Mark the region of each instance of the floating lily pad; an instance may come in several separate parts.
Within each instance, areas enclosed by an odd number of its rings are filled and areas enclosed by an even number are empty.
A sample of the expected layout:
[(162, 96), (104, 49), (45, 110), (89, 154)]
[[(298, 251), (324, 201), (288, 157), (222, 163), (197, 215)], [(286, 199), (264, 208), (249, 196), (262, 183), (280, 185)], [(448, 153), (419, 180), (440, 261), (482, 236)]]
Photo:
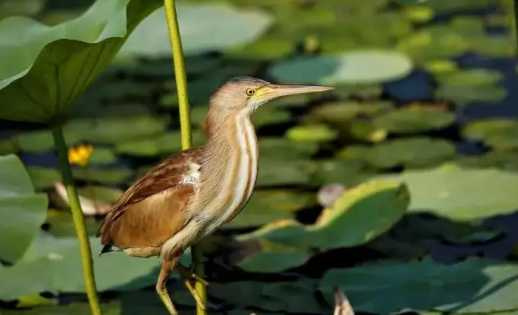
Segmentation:
[(475, 220), (493, 216), (512, 213), (518, 209), (518, 174), (494, 169), (464, 169), (453, 166), (449, 166), (430, 170), (414, 171), (407, 171), (394, 177), (404, 182), (408, 185), (412, 198), (409, 208), (411, 212), (431, 212), (439, 216), (448, 218), (457, 221)]
[(132, 140), (125, 142), (121, 142), (116, 145), (116, 151), (120, 154), (125, 154), (137, 156), (157, 156), (182, 150), (181, 149), (180, 138), (180, 132), (169, 132), (156, 137), (139, 140)]
[(466, 125), (463, 131), (463, 135), (467, 138), (474, 140), (479, 140), (496, 149), (506, 150), (517, 149), (518, 147), (518, 120), (498, 119), (493, 119), (491, 120), (484, 120), (472, 122)]
[[(209, 51), (219, 50), (249, 43), (256, 39), (268, 28), (272, 21), (269, 15), (261, 11), (237, 9), (229, 5), (223, 4), (179, 4), (177, 9), (184, 50), (186, 54), (198, 54)], [(153, 57), (170, 56), (170, 46), (164, 11), (160, 9), (149, 16), (137, 27), (120, 52), (120, 56), (135, 55)], [(212, 18), (218, 16), (217, 20)]]
[(4, 0), (0, 5), (0, 19), (10, 16), (17, 16), (21, 15), (26, 16), (32, 16), (39, 13), (45, 5), (46, 0)]
[(312, 173), (316, 167), (315, 163), (309, 160), (301, 159), (296, 160), (280, 159), (272, 158), (265, 155), (259, 160), (259, 169), (257, 179), (257, 185), (260, 186), (294, 185), (298, 184), (301, 185), (310, 183)]
[(376, 128), (386, 130), (390, 133), (402, 134), (411, 133), (417, 133), (425, 131), (440, 129), (448, 126), (453, 123), (455, 119), (455, 115), (449, 112), (418, 106), (420, 107), (407, 107), (388, 112), (377, 116), (373, 119), (373, 123)]
[(40, 226), (44, 221), (46, 215), (47, 199), (44, 194), (35, 194), (29, 177), (19, 159), (13, 155), (0, 156), (0, 192), (0, 233), (2, 236), (0, 239), (0, 259), (7, 262), (12, 263), (16, 262), (25, 252), (38, 232)]
[(93, 143), (112, 144), (160, 134), (165, 130), (169, 122), (168, 117), (161, 117), (145, 115), (138, 115), (127, 117), (104, 117), (93, 119), (78, 119), (72, 120), (65, 126), (64, 131), (68, 145), (85, 141)]
[(304, 158), (308, 158), (317, 152), (318, 148), (318, 144), (314, 143), (303, 143), (289, 140), (289, 139), (278, 137), (263, 137), (259, 139), (259, 150), (262, 158), (276, 159), (281, 160), (289, 161), (293, 159)]
[(454, 162), (464, 167), (479, 168), (483, 168), (496, 167), (505, 170), (518, 171), (518, 152), (514, 151), (492, 151), (482, 155), (472, 156), (464, 156), (459, 158)]
[(311, 111), (307, 118), (309, 121), (314, 120), (332, 124), (338, 128), (339, 128), (348, 122), (360, 116), (364, 117), (366, 116), (370, 116), (388, 111), (393, 108), (392, 103), (384, 101), (368, 102), (363, 102), (345, 101), (347, 102), (328, 103), (317, 107)]
[(54, 183), (61, 181), (61, 176), (58, 170), (50, 168), (35, 166), (28, 166), (27, 170), (32, 182), (36, 189), (41, 190), (51, 188), (54, 186)]
[[(310, 257), (312, 248), (326, 249), (359, 245), (365, 243), (388, 230), (392, 225), (400, 219), (409, 203), (409, 196), (405, 186), (392, 181), (373, 181), (361, 185), (347, 191), (329, 208), (324, 210), (314, 225), (304, 225), (292, 220), (284, 220), (273, 222), (251, 233), (240, 236), (238, 239), (242, 241), (259, 241), (259, 249), (256, 253), (246, 257), (239, 265), (244, 268), (252, 268), (257, 272), (263, 265), (273, 269), (264, 271), (279, 271), (289, 266), (294, 267), (304, 261), (302, 249), (307, 249), (306, 259)], [(283, 266), (263, 262), (266, 258), (274, 260), (280, 255), (285, 258)], [(299, 253), (291, 256), (286, 254), (286, 251)], [(255, 259), (259, 260), (261, 264), (256, 263)], [(285, 246), (286, 250), (280, 250)], [(267, 241), (265, 244), (260, 241)]]
[(336, 84), (374, 83), (399, 79), (409, 74), (412, 69), (412, 64), (409, 58), (402, 54), (392, 51), (387, 51), (368, 50), (364, 51), (355, 51), (346, 53), (339, 55), (327, 55), (315, 57), (304, 57), (275, 64), (268, 72), (277, 80), (285, 82)]
[(296, 126), (289, 129), (286, 133), (286, 137), (291, 140), (301, 142), (326, 142), (331, 141), (337, 138), (338, 132), (323, 124), (317, 125), (306, 125)]
[(295, 212), (305, 207), (310, 207), (316, 203), (315, 197), (313, 193), (299, 191), (281, 190), (259, 190), (254, 193), (246, 206), (238, 216), (232, 221), (224, 226), (228, 228), (236, 228), (257, 226), (281, 219), (292, 218)]
[[(309, 279), (300, 279), (296, 281), (267, 282), (245, 281), (222, 283), (215, 283), (207, 288), (210, 295), (223, 300), (237, 307), (249, 307), (253, 309), (269, 310), (267, 311), (261, 311), (261, 314), (286, 313), (300, 313), (323, 314), (326, 312), (326, 308), (321, 305), (315, 295), (315, 283)], [(233, 314), (247, 314), (251, 312), (242, 310)]]
[(346, 185), (346, 186), (359, 184), (363, 181), (372, 176), (374, 171), (367, 169), (361, 161), (355, 160), (344, 161), (336, 159), (338, 160), (326, 160), (318, 161), (318, 166), (315, 170), (312, 177), (312, 182), (323, 184), (340, 183)]
[(51, 133), (47, 130), (42, 130), (38, 131), (33, 131), (20, 134), (14, 137), (14, 142), (17, 148), (21, 151), (31, 153), (37, 153), (51, 151), (54, 146), (53, 139)]
[(380, 168), (389, 168), (402, 165), (410, 167), (421, 167), (436, 164), (451, 158), (455, 155), (455, 147), (448, 141), (436, 139), (415, 137), (417, 138), (407, 138), (388, 141), (371, 147), (358, 145), (350, 146), (339, 152), (338, 157), (348, 160), (363, 160), (373, 167)]
[(48, 26), (25, 17), (11, 17), (0, 21), (0, 85), (0, 102), (7, 104), (16, 104), (16, 106), (1, 106), (0, 111), (0, 118), (17, 121), (48, 122), (60, 120), (67, 114), (74, 101), (89, 85), (96, 76), (108, 65), (127, 35), (140, 20), (159, 5), (160, 1), (124, 0), (113, 1), (97, 1), (83, 14), (77, 18), (54, 26)]
[[(320, 287), (326, 297), (330, 297), (336, 285), (346, 292), (355, 310), (383, 314), (394, 313), (404, 309), (424, 310), (439, 310), (443, 312), (462, 313), (489, 313), (518, 308), (518, 301), (514, 298), (518, 282), (513, 281), (518, 275), (518, 267), (514, 264), (478, 259), (474, 259), (451, 265), (441, 265), (429, 259), (421, 261), (400, 263), (396, 262), (382, 262), (346, 269), (334, 269), (327, 272), (320, 283)], [(385, 297), (382, 299), (372, 299), (375, 295)]]
[[(0, 300), (11, 300), (20, 296), (43, 292), (84, 292), (82, 273), (76, 271), (81, 269), (78, 244), (75, 238), (56, 238), (47, 234), (41, 234), (32, 244), (26, 255), (15, 265), (11, 267), (0, 267), (0, 275), (4, 284), (0, 289)], [(154, 259), (138, 260), (121, 253), (113, 253), (108, 255), (93, 255), (97, 286), (101, 292), (109, 289), (126, 290), (144, 287), (155, 282), (155, 271), (160, 261)], [(92, 239), (91, 244), (93, 253), (100, 252), (101, 246), (97, 239)], [(114, 268), (114, 266), (124, 266), (124, 268)]]
[(267, 108), (262, 108), (253, 114), (252, 119), (256, 128), (259, 128), (263, 126), (277, 124), (286, 123), (292, 120), (292, 116), (290, 112), (284, 110), (278, 109), (272, 109), (272, 106)]
[(494, 70), (480, 69), (473, 69), (450, 73), (439, 76), (439, 86), (436, 92), (436, 97), (441, 99), (450, 100), (460, 105), (465, 105), (474, 102), (497, 102), (502, 100), (506, 97), (506, 92), (505, 88), (497, 85), (502, 78), (502, 74)]
[(74, 178), (86, 181), (92, 183), (109, 184), (117, 184), (126, 183), (129, 179), (133, 173), (130, 169), (119, 167), (100, 168), (96, 167), (88, 167), (86, 168), (74, 168), (73, 171)]

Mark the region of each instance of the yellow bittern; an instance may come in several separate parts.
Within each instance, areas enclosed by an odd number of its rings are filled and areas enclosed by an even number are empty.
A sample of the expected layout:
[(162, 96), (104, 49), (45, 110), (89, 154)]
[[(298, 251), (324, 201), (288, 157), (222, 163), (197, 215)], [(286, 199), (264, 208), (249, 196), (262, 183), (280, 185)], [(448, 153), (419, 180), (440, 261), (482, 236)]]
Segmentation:
[(156, 285), (156, 290), (165, 306), (172, 315), (177, 313), (166, 288), (166, 283), (170, 273), (177, 264), (178, 259), (185, 249), (212, 232), (221, 225), (233, 219), (248, 201), (254, 188), (257, 173), (258, 153), (257, 140), (250, 116), (259, 106), (273, 99), (289, 95), (327, 91), (332, 88), (321, 86), (295, 85), (277, 85), (258, 79), (246, 77), (240, 77), (231, 80), (218, 89), (211, 97), (208, 114), (204, 124), (208, 142), (202, 147), (183, 151), (168, 158), (153, 168), (131, 186), (120, 198), (107, 215), (100, 229), (103, 252), (108, 251), (114, 246), (131, 256), (144, 257), (161, 256), (162, 261), (160, 273)]

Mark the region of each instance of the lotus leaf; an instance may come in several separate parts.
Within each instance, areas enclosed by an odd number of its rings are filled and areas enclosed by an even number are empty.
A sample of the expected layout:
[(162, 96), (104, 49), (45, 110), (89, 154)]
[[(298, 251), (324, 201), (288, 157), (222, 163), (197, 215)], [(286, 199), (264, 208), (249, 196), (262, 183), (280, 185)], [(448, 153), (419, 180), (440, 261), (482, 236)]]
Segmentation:
[(392, 103), (383, 101), (375, 102), (350, 102), (345, 102), (327, 103), (320, 106), (311, 111), (307, 118), (309, 120), (321, 121), (326, 123), (330, 123), (339, 128), (348, 122), (360, 116), (364, 117), (366, 116), (370, 116), (388, 111), (392, 109)]
[(47, 200), (46, 196), (42, 194), (35, 194), (31, 181), (19, 159), (13, 155), (0, 156), (0, 201), (0, 233), (2, 236), (0, 239), (0, 259), (10, 263), (14, 263), (22, 256), (33, 240), (41, 224), (44, 222), (46, 214)]
[(256, 191), (241, 213), (232, 221), (224, 226), (228, 228), (239, 228), (244, 227), (257, 226), (281, 219), (292, 218), (295, 212), (305, 207), (310, 207), (316, 203), (315, 196), (311, 193), (299, 191), (281, 190), (260, 190)]
[(0, 70), (0, 102), (6, 104), (16, 104), (16, 106), (1, 106), (0, 117), (9, 120), (51, 123), (63, 119), (74, 101), (90, 84), (93, 80), (109, 63), (127, 36), (139, 21), (159, 5), (160, 1), (126, 0), (110, 0), (106, 1), (97, 1), (80, 17), (55, 26), (47, 26), (25, 17), (11, 17), (0, 21)]
[[(0, 300), (7, 300), (14, 299), (20, 296), (46, 291), (57, 292), (83, 292), (84, 288), (82, 276), (76, 271), (80, 269), (80, 258), (78, 254), (79, 250), (77, 242), (74, 238), (57, 238), (44, 233), (33, 241), (31, 247), (20, 261), (12, 267), (0, 267), (0, 274), (3, 284), (0, 289)], [(129, 257), (121, 253), (114, 253), (107, 255), (93, 255), (98, 289), (102, 291), (111, 289), (126, 290), (144, 287), (154, 282), (155, 278), (154, 271), (158, 265), (158, 261), (154, 259), (140, 260)], [(101, 250), (98, 240), (92, 239), (91, 244), (93, 253), (97, 253)], [(114, 266), (124, 266), (124, 268), (114, 268)]]
[(296, 126), (289, 129), (286, 133), (286, 137), (291, 140), (301, 142), (326, 142), (331, 141), (336, 139), (338, 135), (338, 132), (323, 124), (316, 125), (306, 125)]
[[(437, 310), (450, 313), (489, 313), (518, 308), (518, 300), (514, 297), (517, 289), (518, 266), (514, 264), (478, 259), (472, 259), (451, 265), (443, 265), (433, 262), (430, 258), (422, 261), (406, 262), (380, 262), (347, 269), (334, 269), (327, 272), (320, 282), (320, 287), (326, 296), (331, 296), (333, 288), (338, 286), (347, 294), (354, 309), (360, 311), (385, 314), (397, 312), (404, 309), (423, 310)], [(383, 299), (373, 299), (372, 296), (383, 296)]]
[(518, 120), (500, 119), (491, 119), (489, 120), (483, 120), (472, 122), (466, 125), (463, 130), (463, 135), (467, 138), (474, 140), (480, 140), (486, 144), (498, 150), (509, 150), (518, 148)]
[[(269, 26), (272, 22), (270, 16), (263, 12), (255, 10), (239, 10), (229, 5), (221, 4), (180, 4), (177, 9), (178, 13), (181, 33), (183, 40), (183, 47), (186, 54), (198, 54), (209, 51), (219, 50), (251, 42), (260, 36)], [(120, 52), (121, 56), (136, 55), (153, 57), (166, 56), (170, 55), (170, 47), (165, 18), (164, 12), (161, 8), (149, 16), (138, 26)], [(219, 19), (212, 19), (215, 15)]]
[(439, 216), (458, 221), (476, 220), (492, 216), (513, 213), (518, 207), (518, 174), (494, 169), (464, 169), (453, 166), (446, 166), (437, 169), (414, 171), (406, 171), (399, 175), (393, 176), (407, 184), (412, 198), (409, 209), (410, 212), (424, 212), (429, 211)]
[[(270, 223), (251, 233), (239, 236), (238, 240), (251, 242), (256, 241), (265, 242), (258, 252), (245, 258), (239, 266), (246, 268), (260, 269), (262, 265), (275, 268), (275, 265), (266, 261), (283, 257), (284, 264), (281, 268), (294, 267), (305, 261), (302, 250), (306, 249), (306, 259), (310, 257), (312, 248), (327, 249), (360, 245), (371, 240), (386, 231), (399, 220), (406, 210), (409, 202), (409, 196), (406, 187), (393, 181), (371, 181), (346, 191), (331, 207), (324, 210), (314, 225), (304, 225), (292, 220), (283, 220)], [(286, 250), (295, 254), (291, 256), (286, 254)], [(260, 265), (254, 260), (259, 259)]]
[(386, 130), (390, 133), (402, 134), (409, 133), (415, 133), (432, 130), (440, 129), (448, 126), (453, 123), (455, 119), (455, 115), (450, 112), (427, 108), (422, 106), (416, 107), (412, 106), (395, 110), (376, 116), (373, 120), (373, 124), (376, 128)]
[(337, 55), (326, 55), (315, 57), (303, 57), (275, 64), (269, 69), (269, 73), (277, 80), (286, 82), (333, 84), (374, 83), (395, 80), (399, 79), (409, 74), (412, 69), (412, 63), (407, 56), (393, 51), (373, 50), (366, 50), (364, 51), (353, 51)]
[(407, 138), (393, 140), (381, 143), (371, 147), (358, 145), (347, 147), (338, 153), (338, 157), (348, 160), (363, 160), (373, 167), (380, 168), (391, 168), (396, 166), (421, 167), (436, 164), (451, 158), (455, 155), (455, 147), (449, 142), (444, 140), (419, 137)]

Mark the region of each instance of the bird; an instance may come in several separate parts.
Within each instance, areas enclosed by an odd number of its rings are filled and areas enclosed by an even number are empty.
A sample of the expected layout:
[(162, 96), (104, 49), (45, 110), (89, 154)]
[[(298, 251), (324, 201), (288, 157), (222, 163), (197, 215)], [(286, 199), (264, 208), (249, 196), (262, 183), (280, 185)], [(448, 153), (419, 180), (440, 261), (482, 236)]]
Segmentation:
[(108, 252), (117, 249), (130, 256), (141, 257), (160, 256), (161, 266), (155, 289), (162, 302), (170, 314), (178, 314), (165, 285), (171, 272), (180, 267), (178, 263), (179, 258), (186, 249), (234, 218), (245, 205), (253, 193), (258, 171), (258, 141), (251, 119), (251, 114), (267, 102), (284, 96), (329, 91), (332, 87), (316, 85), (299, 85), (277, 84), (251, 77), (236, 77), (221, 85), (210, 97), (208, 112), (203, 125), (206, 136), (206, 142), (203, 146), (182, 151), (167, 158), (146, 173), (126, 190), (107, 213), (100, 227), (101, 244), (104, 245), (102, 252)]

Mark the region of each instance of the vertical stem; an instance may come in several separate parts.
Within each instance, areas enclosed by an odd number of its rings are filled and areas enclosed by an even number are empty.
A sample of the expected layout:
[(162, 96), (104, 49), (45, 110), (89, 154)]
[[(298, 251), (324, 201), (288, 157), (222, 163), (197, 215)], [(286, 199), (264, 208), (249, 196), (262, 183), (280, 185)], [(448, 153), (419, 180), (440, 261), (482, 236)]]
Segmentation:
[(54, 126), (52, 131), (54, 140), (54, 145), (58, 152), (59, 164), (63, 182), (66, 188), (70, 208), (72, 215), (74, 225), (79, 242), (82, 268), (85, 287), (92, 315), (101, 315), (101, 311), (98, 299), (94, 274), (93, 269), (93, 264), (91, 250), (88, 236), (83, 215), (76, 188), (74, 185), (70, 165), (68, 159), (68, 149), (64, 139), (62, 125)]
[(179, 105), (180, 118), (181, 138), (182, 148), (183, 150), (191, 148), (191, 137), (190, 116), (186, 74), (182, 46), (174, 0), (164, 0), (164, 5), (167, 23), (169, 30), (170, 43), (173, 56), (175, 78)]
[(515, 39), (515, 53), (518, 57), (518, 0), (513, 0), (513, 13), (514, 11), (513, 18), (513, 31)]
[[(174, 0), (164, 0), (164, 5), (167, 23), (168, 24), (170, 41), (173, 56), (175, 78), (179, 103), (182, 149), (185, 150), (191, 148), (191, 132), (189, 106), (186, 74), (182, 46), (178, 23), (177, 15)], [(203, 252), (194, 245), (191, 249), (194, 272), (201, 277), (204, 277)], [(195, 289), (198, 296), (205, 305), (196, 304), (196, 315), (206, 315), (205, 306), (207, 303), (207, 295), (206, 288), (203, 282), (196, 280)]]

